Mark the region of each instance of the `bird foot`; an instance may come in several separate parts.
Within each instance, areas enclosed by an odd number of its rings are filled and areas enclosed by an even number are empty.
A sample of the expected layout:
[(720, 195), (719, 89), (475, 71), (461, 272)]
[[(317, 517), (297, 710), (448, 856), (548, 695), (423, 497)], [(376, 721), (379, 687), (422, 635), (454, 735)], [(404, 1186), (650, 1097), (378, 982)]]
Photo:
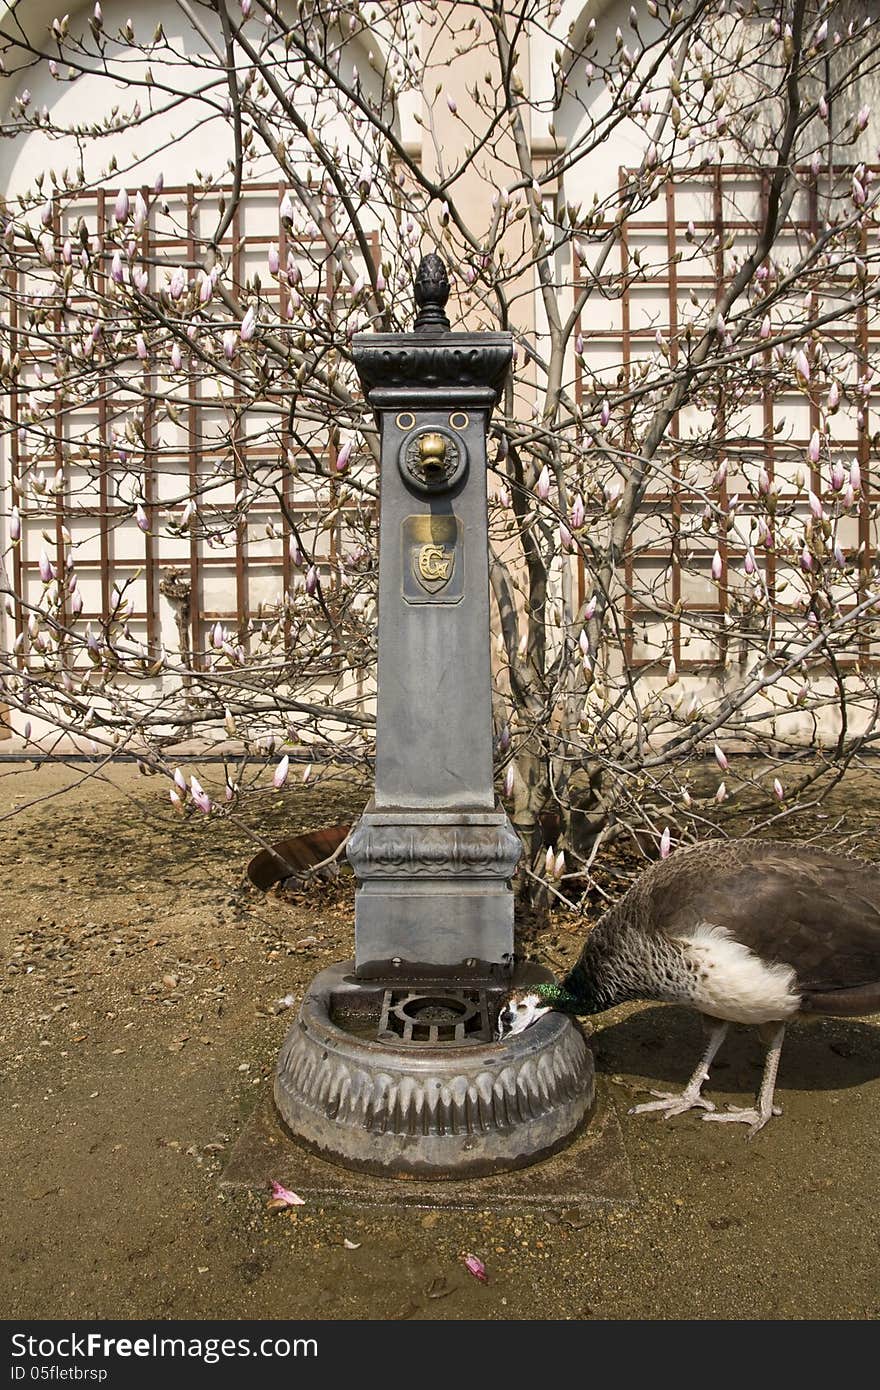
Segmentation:
[(776, 1104), (766, 1111), (760, 1111), (754, 1107), (744, 1108), (728, 1105), (726, 1113), (705, 1114), (702, 1119), (723, 1122), (739, 1122), (749, 1124), (750, 1128), (748, 1138), (753, 1137), (758, 1131), (764, 1127), (772, 1116), (778, 1116), (782, 1114), (782, 1107)]
[[(686, 1090), (680, 1093), (663, 1092), (651, 1090), (649, 1093), (660, 1098), (655, 1101), (642, 1103), (629, 1108), (628, 1114), (635, 1114), (662, 1111), (664, 1120), (694, 1108), (700, 1108), (710, 1112), (715, 1109), (714, 1104), (695, 1091)], [(708, 1114), (703, 1118), (711, 1118)]]

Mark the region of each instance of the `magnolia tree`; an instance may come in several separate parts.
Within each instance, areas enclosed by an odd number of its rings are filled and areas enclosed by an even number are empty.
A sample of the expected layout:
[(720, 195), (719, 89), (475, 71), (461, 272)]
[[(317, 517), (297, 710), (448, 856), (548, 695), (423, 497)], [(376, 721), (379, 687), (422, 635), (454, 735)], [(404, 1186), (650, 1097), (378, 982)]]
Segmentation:
[[(813, 0), (639, 0), (638, 6), (542, 3), (278, 3), (274, 0), (155, 0), (148, 19), (111, 3), (53, 18), (36, 4), (9, 4), (0, 29), (6, 88), (6, 189), (0, 246), (8, 291), (3, 324), (6, 634), (1, 667), (9, 721), (42, 751), (78, 749), (103, 760), (134, 752), (145, 771), (165, 775), (176, 810), (247, 819), (248, 800), (341, 759), (369, 763), (374, 722), (378, 442), (350, 360), (354, 332), (410, 328), (414, 270), (422, 254), (437, 248), (450, 267), (453, 327), (513, 331), (515, 366), (492, 424), (490, 526), (498, 786), (533, 856), (527, 873), (558, 890), (621, 831), (660, 848), (703, 831), (719, 803), (738, 792), (761, 827), (811, 801), (879, 738), (877, 508), (868, 485), (877, 443), (870, 412), (878, 291), (876, 147), (870, 99), (879, 57), (865, 7)], [(714, 753), (718, 776), (693, 780), (686, 769)], [(225, 780), (197, 758), (223, 752)]]

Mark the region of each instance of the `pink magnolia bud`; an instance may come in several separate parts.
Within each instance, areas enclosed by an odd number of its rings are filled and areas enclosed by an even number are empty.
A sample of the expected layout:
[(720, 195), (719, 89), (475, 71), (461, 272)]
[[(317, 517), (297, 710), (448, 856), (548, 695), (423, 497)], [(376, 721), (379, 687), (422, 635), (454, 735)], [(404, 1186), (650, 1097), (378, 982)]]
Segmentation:
[(51, 563), (45, 550), (41, 550), (39, 558), (39, 571), (41, 580), (45, 584), (49, 584), (54, 577), (54, 571)]
[(536, 486), (536, 495), (542, 500), (547, 500), (550, 490), (550, 473), (547, 465), (545, 463), (539, 475)]
[(253, 338), (256, 325), (256, 311), (254, 306), (250, 306), (246, 312), (241, 325), (240, 335), (242, 342), (248, 342)]
[(552, 847), (548, 847), (545, 856), (545, 874), (549, 877), (553, 877), (555, 862), (555, 855)]
[(861, 474), (859, 461), (853, 458), (850, 468), (850, 485), (855, 493), (861, 489)]
[(279, 270), (280, 264), (279, 253), (277, 244), (273, 244), (269, 246), (268, 257), (268, 263), (270, 274), (277, 275)]
[(298, 568), (302, 566), (304, 559), (303, 553), (300, 548), (295, 537), (291, 535), (288, 545), (288, 552), (292, 564)]
[(211, 642), (214, 647), (218, 649), (222, 647), (226, 639), (225, 631), (221, 622), (217, 621), (214, 625), (211, 634)]
[(142, 334), (137, 334), (135, 340), (135, 347), (137, 356), (141, 360), (146, 360), (148, 355), (146, 343)]
[(762, 467), (759, 472), (758, 479), (758, 486), (759, 494), (766, 497), (770, 491), (770, 478), (768, 472)]
[(120, 251), (115, 251), (111, 261), (110, 275), (112, 282), (118, 285), (123, 283), (124, 276)]
[(771, 321), (769, 315), (765, 315), (762, 321), (759, 333), (760, 338), (763, 340), (767, 340), (771, 335)]
[(81, 592), (77, 589), (72, 595), (70, 601), (70, 610), (73, 616), (78, 616), (82, 613), (84, 604)]
[(829, 390), (826, 405), (826, 409), (828, 413), (832, 413), (838, 409), (840, 397), (840, 389), (838, 381), (834, 380)]
[(795, 356), (795, 370), (799, 378), (804, 384), (808, 384), (810, 380), (810, 367), (808, 359), (804, 351), (800, 349)]
[(846, 475), (843, 466), (839, 461), (835, 461), (831, 466), (830, 475), (830, 484), (833, 491), (840, 492), (843, 487), (846, 480)]
[(812, 514), (817, 520), (821, 520), (824, 516), (824, 510), (820, 499), (810, 490), (808, 490), (808, 498), (810, 509)]
[(187, 790), (187, 784), (184, 776), (179, 767), (174, 770), (173, 779), (176, 785), (182, 793), (186, 794)]
[(866, 192), (862, 183), (855, 174), (852, 176), (851, 187), (852, 199), (855, 206), (860, 207), (864, 205), (866, 201)]
[(561, 879), (565, 872), (565, 856), (562, 850), (555, 857), (553, 868), (553, 875), (557, 880)]
[(589, 637), (585, 630), (582, 628), (579, 636), (578, 643), (581, 653), (586, 657), (590, 651)]
[(719, 488), (725, 483), (728, 470), (728, 465), (727, 460), (723, 460), (716, 471), (712, 483), (712, 488)]
[(311, 565), (306, 573), (305, 582), (306, 593), (310, 596), (314, 596), (318, 588), (318, 573), (315, 566)]
[(601, 406), (600, 413), (600, 423), (602, 428), (606, 427), (610, 418), (610, 405), (607, 399), (604, 399)]
[(819, 96), (818, 105), (819, 113), (822, 120), (827, 120), (829, 107), (824, 93)]
[(567, 525), (564, 522), (559, 524), (559, 532), (558, 530), (560, 548), (564, 551), (570, 551), (572, 544), (572, 535)]
[(294, 208), (289, 193), (285, 192), (279, 208), (279, 215), (282, 221), (287, 222), (291, 222), (294, 214)]
[(170, 290), (171, 298), (175, 301), (179, 300), (185, 291), (187, 284), (187, 279), (186, 274), (182, 267), (176, 267), (172, 275), (170, 283)]
[(173, 809), (181, 815), (184, 810), (184, 804), (182, 799), (175, 788), (171, 787), (169, 790), (169, 796)]
[(723, 562), (720, 552), (716, 547), (711, 564), (711, 573), (713, 578), (717, 583), (721, 579), (723, 571)]
[(122, 224), (127, 221), (130, 208), (128, 191), (124, 188), (120, 188), (114, 206), (114, 216), (117, 224)]
[(348, 465), (353, 448), (353, 441), (346, 441), (339, 450), (336, 459), (335, 467), (337, 472), (344, 472)]
[(723, 803), (727, 798), (728, 795), (725, 782), (723, 780), (719, 785), (715, 795), (714, 800), (719, 804)]
[(212, 808), (212, 804), (210, 799), (201, 786), (196, 777), (192, 775), (190, 781), (190, 789), (193, 801), (203, 813), (208, 814)]
[(671, 832), (669, 826), (666, 826), (661, 835), (659, 846), (660, 858), (665, 859), (669, 856), (671, 848)]
[(781, 781), (776, 777), (773, 782), (773, 792), (776, 798), (781, 802), (784, 798), (784, 790)]
[(10, 539), (14, 542), (19, 540), (21, 535), (21, 520), (19, 508), (16, 506), (12, 506), (9, 525), (9, 533)]
[(584, 350), (584, 343), (583, 334), (578, 333), (575, 340), (575, 350), (578, 355), (582, 357)]
[(171, 347), (171, 362), (174, 370), (180, 370), (182, 363), (182, 352), (179, 344), (176, 340)]
[(744, 570), (747, 575), (753, 575), (756, 571), (756, 564), (753, 550), (750, 546), (746, 552), (744, 559)]
[(504, 793), (505, 797), (509, 798), (513, 795), (515, 779), (513, 764), (510, 764), (506, 771), (504, 783)]
[(584, 609), (584, 620), (587, 621), (591, 620), (595, 614), (597, 606), (597, 597), (594, 593), (587, 602)]
[(858, 112), (856, 119), (856, 124), (859, 131), (864, 131), (866, 128), (870, 119), (871, 109), (870, 105), (863, 105)]
[(585, 507), (583, 499), (579, 492), (575, 498), (571, 509), (570, 518), (571, 527), (575, 530), (579, 530), (583, 527), (585, 520)]
[(140, 502), (136, 505), (135, 512), (136, 523), (140, 530), (145, 533), (149, 531), (149, 519), (143, 506)]
[(225, 357), (229, 360), (233, 359), (236, 353), (237, 347), (237, 336), (234, 329), (229, 329), (224, 332), (222, 340), (223, 349)]
[(199, 302), (203, 305), (207, 304), (211, 300), (213, 293), (213, 283), (211, 277), (204, 274), (204, 272), (200, 272), (199, 295)]
[(729, 767), (729, 762), (722, 748), (716, 743), (714, 746), (714, 753), (715, 759), (722, 771), (727, 771)]
[(819, 430), (814, 430), (811, 436), (808, 449), (808, 455), (810, 463), (815, 465), (819, 462), (821, 447), (821, 440)]
[(447, 95), (447, 102), (448, 108), (451, 114), (455, 115), (457, 112), (457, 104), (452, 96)]
[(138, 190), (135, 197), (133, 223), (135, 232), (139, 234), (143, 231), (147, 221), (148, 213), (147, 205), (140, 190)]
[(800, 566), (804, 572), (810, 572), (813, 568), (813, 557), (806, 543), (802, 550), (800, 558)]
[(290, 762), (288, 755), (284, 755), (279, 762), (273, 775), (273, 786), (277, 789), (281, 789), (284, 785), (288, 776)]

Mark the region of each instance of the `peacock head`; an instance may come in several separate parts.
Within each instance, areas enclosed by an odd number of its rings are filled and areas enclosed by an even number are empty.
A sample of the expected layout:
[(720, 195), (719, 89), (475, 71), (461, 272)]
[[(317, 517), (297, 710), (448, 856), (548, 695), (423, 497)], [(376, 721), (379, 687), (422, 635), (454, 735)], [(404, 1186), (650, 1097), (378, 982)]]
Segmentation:
[(512, 991), (503, 1004), (499, 1012), (495, 1039), (500, 1040), (521, 1032), (554, 1007), (537, 989)]

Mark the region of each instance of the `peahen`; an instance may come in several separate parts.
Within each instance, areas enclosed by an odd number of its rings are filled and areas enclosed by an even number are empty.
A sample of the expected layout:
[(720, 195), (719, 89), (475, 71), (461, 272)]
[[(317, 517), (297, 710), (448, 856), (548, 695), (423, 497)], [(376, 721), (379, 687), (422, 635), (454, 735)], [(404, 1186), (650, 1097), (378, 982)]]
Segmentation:
[[(753, 1135), (779, 1110), (772, 1102), (786, 1022), (799, 1014), (861, 1015), (880, 1010), (880, 867), (803, 845), (746, 839), (703, 842), (652, 865), (593, 928), (575, 966), (560, 984), (543, 984), (507, 998), (499, 1014), (498, 1038), (523, 1030), (551, 1008), (579, 1015), (599, 1013), (627, 1000), (657, 1000), (687, 1005), (701, 1013), (709, 1035), (705, 1051), (682, 1093), (653, 1092), (659, 1099), (632, 1107), (631, 1113), (660, 1110), (667, 1117), (700, 1107), (706, 1120), (747, 1122)], [(718, 1113), (700, 1091), (730, 1022), (756, 1024), (768, 1050), (755, 1107)]]

